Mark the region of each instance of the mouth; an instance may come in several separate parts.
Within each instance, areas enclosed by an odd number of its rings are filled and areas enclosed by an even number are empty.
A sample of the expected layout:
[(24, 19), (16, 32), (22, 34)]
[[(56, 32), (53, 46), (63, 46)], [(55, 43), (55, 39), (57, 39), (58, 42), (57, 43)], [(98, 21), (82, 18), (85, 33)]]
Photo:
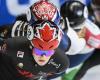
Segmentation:
[(39, 62), (45, 62), (45, 60), (39, 60)]

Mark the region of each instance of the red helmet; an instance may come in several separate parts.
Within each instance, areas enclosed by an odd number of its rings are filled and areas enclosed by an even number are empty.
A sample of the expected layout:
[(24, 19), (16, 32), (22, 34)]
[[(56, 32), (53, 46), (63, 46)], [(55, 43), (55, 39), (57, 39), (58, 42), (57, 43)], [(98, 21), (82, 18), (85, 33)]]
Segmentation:
[(28, 30), (27, 35), (28, 33), (27, 37), (30, 41), (31, 40), (32, 45), (37, 48), (43, 50), (49, 50), (56, 49), (58, 47), (62, 37), (62, 30), (59, 28), (61, 27), (59, 27), (53, 22), (47, 20), (45, 21), (38, 21), (34, 22), (33, 26), (33, 30), (32, 27), (28, 27), (28, 28), (27, 32)]
[(37, 2), (32, 5), (27, 13), (27, 18), (30, 23), (33, 23), (34, 21), (41, 20), (48, 20), (52, 21), (57, 24), (61, 23), (60, 22), (60, 18), (61, 20), (60, 14), (56, 6), (55, 6), (51, 3), (47, 1), (43, 0), (41, 0)]

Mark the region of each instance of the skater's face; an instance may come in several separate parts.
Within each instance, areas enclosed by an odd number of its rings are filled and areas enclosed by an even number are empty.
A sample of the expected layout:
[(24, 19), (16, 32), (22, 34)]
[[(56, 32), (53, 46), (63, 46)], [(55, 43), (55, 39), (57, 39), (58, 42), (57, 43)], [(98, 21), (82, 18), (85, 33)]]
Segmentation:
[(46, 64), (54, 53), (54, 50), (50, 50), (46, 51), (40, 50), (36, 48), (34, 48), (33, 51), (33, 56), (38, 65), (43, 66)]

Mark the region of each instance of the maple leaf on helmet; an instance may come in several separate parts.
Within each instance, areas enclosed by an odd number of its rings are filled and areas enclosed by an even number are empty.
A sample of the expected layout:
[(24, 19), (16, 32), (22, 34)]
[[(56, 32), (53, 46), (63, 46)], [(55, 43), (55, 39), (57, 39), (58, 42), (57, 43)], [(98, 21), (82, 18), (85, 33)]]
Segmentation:
[[(41, 50), (51, 50), (55, 49), (59, 46), (60, 40), (61, 42), (63, 32), (62, 31), (54, 22), (48, 21), (49, 20), (43, 21), (44, 20), (40, 21), (39, 20), (35, 22), (34, 23), (34, 24), (31, 30), (28, 26), (28, 28), (27, 32), (28, 30), (27, 34), (33, 33), (32, 34), (32, 35), (29, 36), (28, 34), (28, 38), (30, 41), (31, 39), (31, 42), (33, 46), (33, 47), (37, 48)], [(29, 31), (30, 29), (30, 33)]]
[(41, 38), (45, 41), (47, 42), (51, 40), (52, 38), (53, 40), (54, 30), (56, 29), (51, 29), (49, 25), (47, 23), (42, 26), (44, 26), (43, 29), (41, 29), (39, 30)]

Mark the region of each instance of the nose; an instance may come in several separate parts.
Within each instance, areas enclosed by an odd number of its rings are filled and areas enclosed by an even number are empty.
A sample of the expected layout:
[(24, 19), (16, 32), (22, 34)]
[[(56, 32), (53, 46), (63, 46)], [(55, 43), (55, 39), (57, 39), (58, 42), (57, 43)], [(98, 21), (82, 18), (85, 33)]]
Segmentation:
[(42, 55), (41, 57), (40, 55), (40, 59), (44, 59), (42, 60), (46, 59), (46, 55)]

